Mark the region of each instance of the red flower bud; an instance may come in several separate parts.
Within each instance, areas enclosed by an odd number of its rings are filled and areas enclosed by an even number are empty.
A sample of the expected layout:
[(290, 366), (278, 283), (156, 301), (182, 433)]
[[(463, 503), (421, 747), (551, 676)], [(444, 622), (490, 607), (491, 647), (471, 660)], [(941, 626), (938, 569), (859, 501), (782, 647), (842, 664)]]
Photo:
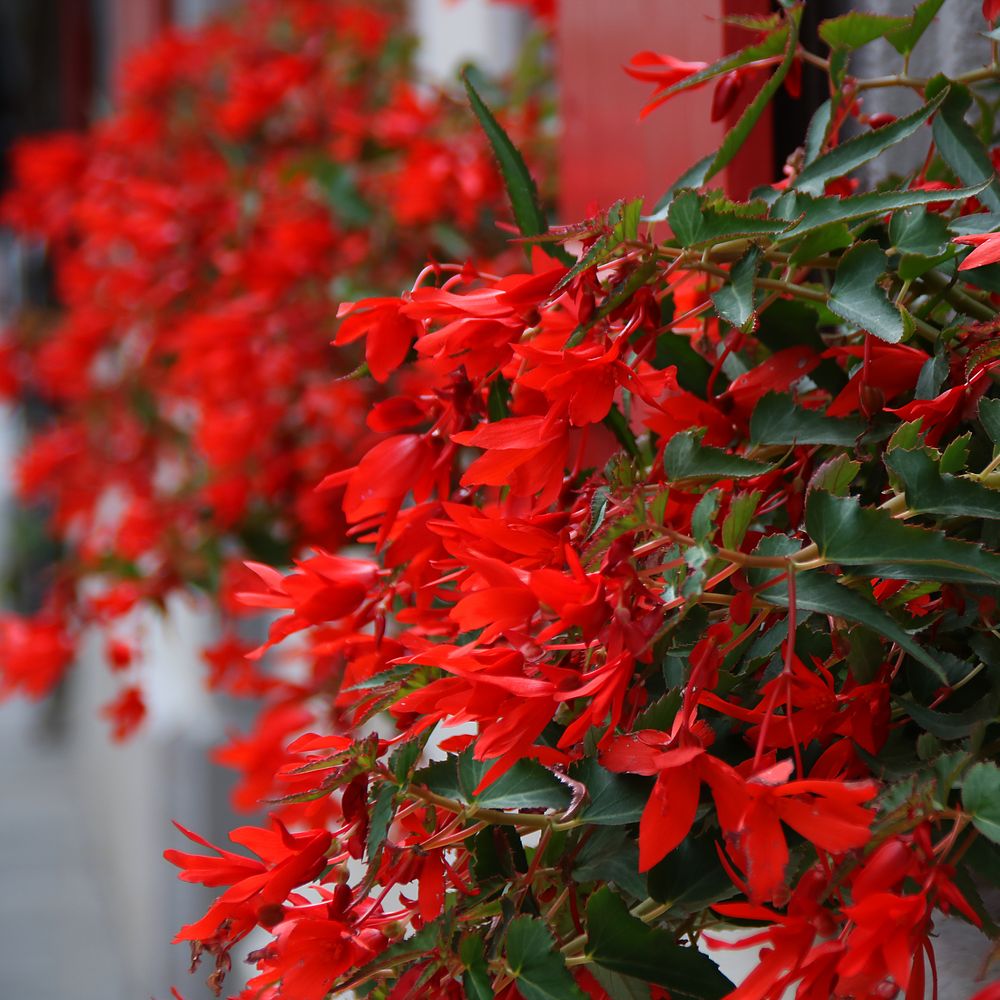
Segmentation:
[(793, 60), (788, 73), (784, 81), (784, 87), (788, 94), (794, 99), (800, 99), (802, 90), (802, 61), (797, 58)]
[(894, 123), (898, 117), (892, 114), (883, 112), (870, 115), (866, 117), (865, 121), (871, 128), (876, 129)]
[(711, 122), (721, 121), (733, 107), (743, 88), (744, 79), (737, 69), (720, 78), (714, 90), (711, 109)]
[(256, 915), (258, 923), (262, 927), (269, 928), (274, 926), (282, 921), (284, 917), (284, 909), (280, 904), (274, 903), (269, 903), (260, 907), (257, 911)]
[(870, 419), (883, 410), (885, 403), (885, 396), (882, 390), (877, 387), (872, 385), (863, 384), (859, 386), (859, 402), (861, 411), (866, 419)]

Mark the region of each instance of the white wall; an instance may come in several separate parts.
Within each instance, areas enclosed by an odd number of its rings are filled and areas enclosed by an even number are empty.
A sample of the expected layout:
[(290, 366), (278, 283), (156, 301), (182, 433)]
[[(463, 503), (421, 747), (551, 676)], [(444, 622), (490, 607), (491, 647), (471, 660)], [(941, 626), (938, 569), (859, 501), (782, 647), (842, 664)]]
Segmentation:
[(412, 22), (421, 42), (417, 64), (423, 76), (432, 82), (452, 82), (463, 64), (472, 60), (489, 74), (501, 74), (512, 67), (527, 27), (526, 14), (516, 7), (485, 0), (411, 0)]

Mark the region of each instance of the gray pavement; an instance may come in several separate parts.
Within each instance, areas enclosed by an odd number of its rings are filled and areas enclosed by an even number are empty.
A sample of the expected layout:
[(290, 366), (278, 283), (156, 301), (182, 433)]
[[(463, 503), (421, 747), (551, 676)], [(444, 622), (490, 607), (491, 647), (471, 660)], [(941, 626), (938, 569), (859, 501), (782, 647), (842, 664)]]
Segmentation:
[(72, 781), (68, 748), (47, 736), (39, 707), (11, 701), (0, 706), (0, 999), (5, 1000), (126, 1000), (121, 955), (116, 953), (107, 896), (98, 877), (97, 854), (85, 831), (77, 790)]

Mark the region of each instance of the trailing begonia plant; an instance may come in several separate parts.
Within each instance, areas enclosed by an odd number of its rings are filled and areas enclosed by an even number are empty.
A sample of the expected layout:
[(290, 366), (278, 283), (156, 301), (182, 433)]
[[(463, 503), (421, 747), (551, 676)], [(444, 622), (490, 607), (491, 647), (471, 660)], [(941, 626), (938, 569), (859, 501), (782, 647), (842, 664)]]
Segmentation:
[[(341, 350), (329, 349), (339, 301), (397, 289), (429, 259), (470, 258), (477, 267), (508, 267), (514, 253), (492, 222), (505, 196), (486, 141), (468, 127), (464, 103), (419, 81), (401, 0), (253, 0), (195, 32), (170, 33), (134, 59), (125, 73), (120, 107), (88, 133), (47, 136), (23, 142), (12, 154), (13, 188), (3, 200), (2, 219), (27, 238), (45, 243), (57, 308), (33, 302), (4, 335), (2, 387), (5, 395), (40, 401), (17, 472), (20, 496), (45, 508), (45, 529), (60, 548), (44, 604), (30, 615), (0, 617), (0, 691), (42, 696), (60, 679), (85, 628), (101, 628), (120, 692), (106, 710), (119, 739), (143, 720), (144, 704), (136, 670), (143, 648), (142, 619), (128, 614), (137, 604), (164, 604), (173, 593), (196, 591), (209, 595), (228, 619), (247, 610), (230, 596), (250, 582), (244, 559), (286, 562), (307, 543), (337, 550), (347, 539), (338, 497), (313, 490), (328, 469), (359, 460), (381, 429), (372, 413), (402, 352), (369, 350), (366, 369), (348, 326), (336, 334)], [(269, 690), (272, 682), (247, 668), (248, 643), (231, 630), (207, 654), (212, 686), (247, 695)], [(506, 121), (544, 159), (547, 143), (538, 139), (547, 104), (527, 59)]]
[[(302, 692), (326, 721), (273, 753), (273, 825), (232, 834), (255, 855), (167, 853), (187, 880), (228, 888), (179, 938), (214, 957), (218, 987), (234, 945), (258, 927), (272, 938), (250, 956), (258, 972), (241, 997), (313, 1000), (344, 995), (525, 1000), (924, 998), (936, 980), (932, 935), (942, 913), (998, 934), (978, 887), (1000, 882), (1000, 395), (997, 391), (1000, 189), (993, 167), (998, 61), (953, 79), (913, 77), (908, 59), (942, 2), (925, 0), (907, 17), (851, 13), (821, 23), (817, 53), (799, 41), (802, 4), (785, 3), (773, 17), (742, 19), (747, 47), (707, 66), (643, 52), (631, 69), (659, 86), (652, 106), (711, 85), (721, 106), (743, 87), (754, 95), (718, 149), (684, 175), (653, 209), (627, 202), (583, 223), (549, 230), (524, 163), (471, 83), (467, 93), (504, 171), (528, 264), (491, 272), (466, 261), (424, 268), (406, 293), (343, 305), (339, 341), (362, 338), (373, 377), (399, 365), (394, 391), (368, 417), (379, 438), (349, 467), (329, 470), (320, 495), (341, 489), (343, 513), (364, 553), (304, 553), (290, 573), (253, 565), (260, 582), (243, 600), (286, 613), (273, 624), (268, 646), (298, 632), (331, 663), (324, 684)], [(780, 181), (736, 202), (713, 185), (779, 89), (801, 71), (826, 73), (830, 90)], [(750, 928), (737, 946), (764, 946), (754, 971), (734, 986), (700, 946), (728, 927)], [(857, 172), (913, 135), (928, 147), (918, 174), (860, 187)], [(853, 50), (880, 38), (897, 50), (899, 67), (875, 81), (852, 75)], [(902, 118), (866, 118), (864, 98), (872, 87), (900, 87), (920, 103)], [(998, 996), (996, 964), (984, 971), (981, 998)]]
[[(924, 0), (906, 17), (851, 13), (820, 24), (818, 53), (799, 41), (803, 5), (786, 2), (772, 18), (741, 18), (748, 45), (710, 66), (642, 52), (629, 69), (657, 86), (650, 109), (697, 86), (713, 86), (720, 118), (741, 92), (753, 96), (719, 148), (684, 175), (654, 207), (624, 202), (581, 224), (550, 229), (524, 162), (470, 80), (467, 93), (506, 179), (526, 264), (466, 258), (420, 269), (408, 292), (344, 303), (332, 357), (284, 352), (292, 336), (268, 338), (272, 316), (305, 336), (325, 327), (295, 266), (316, 249), (298, 230), (215, 247), (207, 277), (184, 268), (197, 242), (158, 223), (160, 198), (186, 198), (184, 183), (151, 190), (130, 173), (126, 189), (148, 205), (134, 237), (177, 249), (158, 289), (168, 305), (194, 281), (206, 300), (245, 280), (264, 301), (235, 327), (176, 325), (154, 294), (121, 330), (120, 349), (95, 369), (116, 391), (94, 401), (96, 414), (120, 405), (120, 371), (166, 315), (144, 388), (222, 378), (209, 347), (261, 334), (264, 357), (223, 354), (224, 379), (244, 380), (255, 436), (315, 393), (322, 416), (298, 480), (325, 464), (319, 490), (293, 493), (312, 512), (308, 530), (284, 536), (295, 569), (251, 562), (244, 605), (280, 611), (264, 650), (299, 632), (311, 666), (304, 676), (253, 681), (269, 697), (256, 732), (227, 753), (245, 771), (244, 796), (273, 801), (271, 825), (233, 831), (240, 852), (166, 852), (185, 880), (223, 889), (206, 914), (180, 931), (221, 993), (233, 949), (253, 931), (268, 932), (242, 1000), (469, 998), (473, 1000), (743, 1000), (921, 998), (936, 984), (932, 934), (941, 914), (955, 914), (993, 938), (1000, 931), (978, 890), (1000, 883), (1000, 394), (997, 390), (1000, 190), (994, 167), (998, 59), (954, 79), (913, 77), (908, 58), (943, 2)], [(737, 202), (713, 185), (780, 88), (819, 70), (830, 90), (780, 181)], [(157, 427), (243, 441), (204, 391), (175, 412), (135, 398), (137, 416), (109, 418), (108, 437), (56, 439), (36, 481), (75, 498), (55, 477), (85, 470), (96, 442), (140, 458), (144, 412)], [(120, 236), (64, 273), (69, 292), (112, 283), (102, 303), (130, 302), (148, 259)], [(298, 70), (248, 64), (225, 120), (240, 123)], [(746, 929), (739, 947), (764, 946), (754, 972), (733, 985), (702, 947), (733, 927)], [(253, 186), (228, 204), (233, 234), (257, 232), (267, 173), (222, 142)], [(912, 136), (928, 145), (918, 174), (863, 186), (862, 170)], [(297, 152), (271, 178), (308, 234), (319, 215), (314, 183), (295, 185)], [(853, 50), (882, 38), (899, 53), (898, 71), (870, 81), (852, 75)], [(895, 86), (919, 99), (918, 110), (893, 120), (865, 114), (865, 93)], [(105, 329), (95, 320), (51, 341), (83, 371)], [(251, 476), (231, 492), (240, 523), (247, 505), (289, 503)], [(28, 687), (57, 657), (13, 631)], [(323, 88), (306, 87), (261, 134), (277, 135)], [(309, 391), (272, 395), (271, 375), (296, 366)], [(136, 590), (157, 583), (160, 563), (131, 559)], [(330, 443), (361, 407), (372, 435)], [(164, 140), (149, 115), (136, 114), (129, 137)], [(184, 481), (179, 455), (145, 481)], [(118, 224), (116, 212), (87, 203), (90, 224)], [(293, 3), (308, 25), (334, 5)], [(193, 225), (216, 205), (193, 200), (184, 213)], [(93, 168), (115, 190), (115, 158)], [(995, 964), (978, 998), (997, 1000)], [(221, 522), (206, 537), (243, 538)], [(267, 293), (290, 267), (297, 281)], [(337, 353), (359, 343), (366, 361)], [(73, 173), (55, 147), (58, 177)]]

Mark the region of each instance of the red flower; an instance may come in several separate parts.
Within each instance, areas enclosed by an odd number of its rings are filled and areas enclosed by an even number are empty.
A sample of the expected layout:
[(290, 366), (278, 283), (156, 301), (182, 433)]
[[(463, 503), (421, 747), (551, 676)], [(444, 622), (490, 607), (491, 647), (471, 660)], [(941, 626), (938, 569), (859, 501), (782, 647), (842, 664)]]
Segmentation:
[[(708, 64), (703, 62), (686, 62), (668, 54), (662, 54), (646, 50), (636, 53), (624, 68), (627, 73), (636, 79), (655, 83), (658, 87), (653, 100), (642, 109), (641, 115), (643, 118), (670, 98), (662, 93), (669, 88), (706, 68)], [(695, 86), (705, 86), (704, 82)]]
[(720, 823), (733, 839), (734, 848), (744, 860), (751, 896), (755, 901), (772, 899), (783, 886), (789, 855), (781, 824), (786, 824), (819, 849), (840, 855), (868, 843), (874, 811), (861, 805), (875, 796), (878, 787), (872, 782), (847, 782), (820, 780), (784, 781), (791, 770), (791, 763), (787, 762), (750, 778), (744, 788), (747, 798), (738, 817), (729, 803), (718, 802)]
[[(846, 385), (827, 408), (827, 415), (834, 417), (842, 417), (858, 411), (860, 407), (860, 389), (863, 384), (879, 390), (887, 401), (913, 388), (928, 357), (926, 353), (910, 346), (901, 344), (889, 344), (871, 337), (870, 357), (867, 367), (859, 365)], [(823, 357), (852, 358), (864, 357), (864, 347), (859, 344), (828, 349)]]
[(328, 489), (347, 484), (343, 507), (349, 520), (354, 523), (381, 517), (382, 525), (380, 540), (384, 541), (404, 500), (411, 490), (418, 502), (427, 499), (439, 480), (446, 477), (449, 470), (443, 461), (447, 456), (436, 442), (420, 435), (406, 434), (386, 438), (368, 451), (357, 466), (328, 476), (321, 482), (319, 489)]
[(101, 710), (101, 714), (112, 723), (112, 738), (117, 742), (121, 742), (130, 736), (140, 726), (146, 715), (146, 709), (141, 690), (134, 686), (130, 686), (121, 692), (119, 696)]
[(73, 648), (69, 638), (60, 622), (41, 616), (34, 618), (22, 618), (10, 615), (0, 616), (0, 698), (16, 691), (34, 698), (41, 698), (55, 686), (72, 660)]
[(350, 559), (322, 552), (296, 564), (300, 571), (286, 576), (271, 568), (257, 563), (246, 563), (269, 588), (265, 593), (243, 592), (239, 596), (243, 603), (253, 607), (288, 608), (294, 612), (275, 621), (271, 628), (268, 643), (253, 655), (258, 655), (270, 645), (311, 625), (337, 620), (351, 614), (365, 599), (380, 573), (379, 567), (371, 561)]
[(631, 367), (620, 360), (619, 356), (624, 346), (622, 337), (606, 348), (595, 342), (572, 350), (544, 351), (529, 344), (514, 345), (515, 353), (528, 360), (534, 367), (519, 377), (518, 385), (541, 390), (556, 409), (566, 407), (571, 424), (578, 426), (601, 422), (609, 411), (618, 388), (629, 388), (651, 403), (651, 398), (642, 381)]
[(383, 940), (376, 930), (360, 934), (350, 924), (326, 915), (326, 907), (310, 907), (308, 913), (291, 912), (292, 918), (276, 926), (274, 942), (258, 954), (261, 974), (250, 981), (247, 988), (253, 996), (260, 995), (255, 991), (269, 986), (280, 979), (280, 995), (298, 1000), (324, 1000), (340, 976), (349, 969), (363, 964), (373, 958)]
[[(986, 265), (1000, 261), (1000, 233), (966, 235), (954, 238), (953, 242), (971, 245), (976, 248), (964, 258), (959, 266), (959, 270), (965, 270)], [(995, 0), (991, 0), (996, 11), (989, 16), (992, 21), (1000, 11), (1000, 4)]]
[(970, 1000), (1000, 1000), (1000, 981), (984, 988), (976, 993)]
[(342, 321), (334, 341), (336, 345), (348, 344), (366, 335), (365, 358), (373, 377), (380, 382), (385, 382), (389, 376), (402, 362), (409, 348), (420, 332), (420, 324), (403, 313), (404, 302), (396, 298), (376, 298), (341, 305), (337, 314)]
[(922, 894), (906, 896), (883, 892), (870, 895), (857, 904), (845, 907), (843, 912), (854, 924), (850, 931), (849, 946), (838, 963), (842, 991), (850, 991), (854, 981), (858, 980), (870, 988), (890, 976), (900, 990), (906, 991), (917, 966), (922, 976), (923, 949), (930, 927), (928, 899)]
[[(647, 731), (616, 739), (601, 756), (601, 763), (611, 771), (657, 775), (657, 780), (641, 817), (639, 831), (640, 871), (647, 871), (678, 846), (690, 831), (696, 816), (702, 783), (708, 784), (718, 800), (734, 803), (741, 799), (743, 782), (730, 766), (708, 754), (700, 743), (690, 738), (676, 744), (662, 733)], [(740, 806), (734, 805), (732, 809), (737, 812)]]
[(515, 496), (525, 497), (539, 494), (538, 507), (548, 506), (561, 489), (568, 447), (566, 420), (556, 410), (548, 416), (511, 417), (497, 422), (481, 424), (471, 431), (454, 434), (452, 439), (457, 443), (486, 449), (485, 453), (471, 464), (462, 477), (463, 485), (478, 485), (507, 486)]
[(808, 346), (786, 348), (778, 351), (750, 370), (736, 377), (725, 392), (724, 398), (730, 400), (735, 411), (743, 418), (748, 418), (753, 409), (763, 396), (769, 392), (784, 392), (815, 369), (822, 360)]
[(276, 819), (271, 830), (245, 826), (233, 831), (229, 839), (253, 851), (257, 859), (235, 854), (217, 847), (176, 823), (177, 828), (194, 842), (217, 852), (218, 858), (195, 855), (176, 850), (165, 850), (164, 858), (181, 869), (181, 880), (213, 887), (230, 886), (211, 906), (203, 918), (182, 928), (174, 940), (208, 941), (219, 936), (226, 941), (233, 942), (245, 936), (261, 919), (269, 926), (275, 923), (271, 916), (293, 890), (317, 877), (326, 865), (326, 853), (332, 842), (332, 834), (326, 830), (314, 830), (292, 834)]

